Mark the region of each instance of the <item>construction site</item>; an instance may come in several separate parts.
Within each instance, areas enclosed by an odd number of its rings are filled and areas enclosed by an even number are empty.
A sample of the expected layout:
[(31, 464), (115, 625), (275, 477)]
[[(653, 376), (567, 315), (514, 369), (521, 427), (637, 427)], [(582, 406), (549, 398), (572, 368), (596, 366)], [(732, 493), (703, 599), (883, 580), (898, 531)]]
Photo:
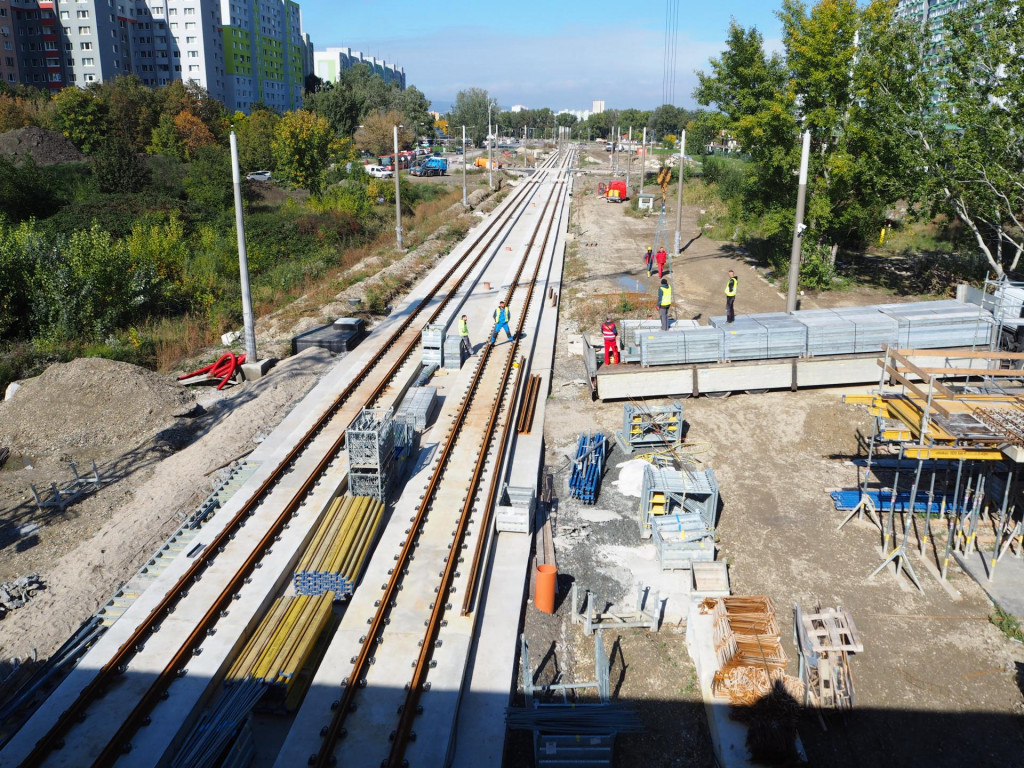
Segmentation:
[[(257, 381), (240, 382), (225, 349), (212, 351), (195, 387), (124, 365), (57, 366), (10, 394), (0, 413), (0, 447), (11, 455), (3, 472), (0, 766), (485, 766), (1014, 765), (1024, 742), (1024, 353), (1011, 351), (1024, 309), (1024, 287), (1004, 280), (952, 287), (942, 296), (897, 295), (873, 286), (802, 296), (795, 312), (760, 266), (736, 245), (702, 237), (697, 206), (684, 205), (682, 189), (638, 166), (640, 206), (616, 205), (634, 192), (628, 181), (608, 194), (616, 158), (597, 146), (563, 143), (534, 147), (535, 163), (504, 164), (501, 191), (475, 213), (466, 239), (429, 262), (422, 279), (383, 316), (343, 317), (311, 306), (301, 331), (287, 337), (293, 352)], [(735, 322), (725, 312), (729, 270), (738, 276)], [(659, 317), (661, 270), (671, 292), (666, 324)], [(671, 254), (652, 267), (646, 249)]]

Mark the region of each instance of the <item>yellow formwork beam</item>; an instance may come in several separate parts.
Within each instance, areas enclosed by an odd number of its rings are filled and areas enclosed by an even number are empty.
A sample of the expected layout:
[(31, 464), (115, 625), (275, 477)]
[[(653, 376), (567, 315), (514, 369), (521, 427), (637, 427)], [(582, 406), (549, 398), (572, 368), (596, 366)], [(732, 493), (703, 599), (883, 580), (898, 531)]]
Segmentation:
[(903, 455), (908, 458), (919, 459), (935, 459), (954, 460), (958, 459), (988, 461), (999, 461), (1006, 457), (1001, 450), (990, 450), (951, 446), (909, 446), (904, 448)]

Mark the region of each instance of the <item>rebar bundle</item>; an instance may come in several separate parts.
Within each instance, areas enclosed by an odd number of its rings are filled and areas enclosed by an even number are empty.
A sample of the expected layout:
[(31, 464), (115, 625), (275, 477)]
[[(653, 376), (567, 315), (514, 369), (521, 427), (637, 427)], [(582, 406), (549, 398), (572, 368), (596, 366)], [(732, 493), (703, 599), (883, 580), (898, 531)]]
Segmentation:
[(699, 611), (713, 616), (713, 642), (719, 667), (712, 682), (712, 691), (738, 705), (751, 704), (769, 693), (776, 680), (792, 688), (795, 683), (786, 683), (785, 670), (788, 660), (782, 647), (773, 601), (768, 597), (737, 596), (703, 600)]

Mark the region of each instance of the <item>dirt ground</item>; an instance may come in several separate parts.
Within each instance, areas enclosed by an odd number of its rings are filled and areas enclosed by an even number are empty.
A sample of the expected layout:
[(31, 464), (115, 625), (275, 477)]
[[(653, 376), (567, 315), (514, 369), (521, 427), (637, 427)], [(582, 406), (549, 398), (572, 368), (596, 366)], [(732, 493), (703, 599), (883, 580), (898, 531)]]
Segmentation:
[[(864, 411), (843, 404), (838, 390), (686, 399), (687, 442), (704, 446), (698, 459), (714, 468), (722, 489), (718, 559), (728, 561), (734, 594), (765, 594), (774, 598), (790, 663), (789, 674), (796, 674), (796, 652), (791, 640), (792, 607), (843, 606), (852, 611), (866, 648), (852, 660), (857, 709), (844, 719), (803, 717), (799, 731), (812, 766), (1015, 764), (1024, 745), (1024, 648), (987, 621), (993, 606), (978, 585), (953, 565), (949, 579), (958, 599), (945, 592), (916, 553), (912, 562), (923, 582), (923, 594), (889, 571), (865, 580), (881, 560), (880, 537), (875, 527), (857, 521), (836, 532), (844, 516), (834, 510), (826, 490), (857, 485), (857, 469), (847, 460), (858, 455), (858, 431), (868, 430), (871, 418)], [(658, 216), (638, 220), (596, 196), (601, 173), (577, 178), (572, 225), (576, 243), (568, 255), (554, 377), (544, 423), (548, 466), (556, 471), (555, 493), (559, 496), (556, 543), (562, 594), (573, 581), (597, 591), (609, 602), (625, 606), (631, 599), (641, 566), (654, 558), (652, 544), (639, 541), (634, 500), (622, 496), (611, 486), (621, 454), (614, 449), (597, 504), (588, 508), (568, 498), (566, 459), (581, 431), (621, 429), (622, 403), (591, 403), (580, 358), (569, 355), (565, 341), (584, 330), (596, 338), (601, 314), (647, 316), (652, 310), (656, 280), (645, 277), (642, 250), (652, 243)], [(679, 626), (667, 626), (658, 635), (630, 629), (605, 638), (610, 653), (614, 641), (612, 685), (620, 700), (637, 702), (649, 733), (619, 738), (616, 765), (713, 765), (709, 734), (694, 671)], [(672, 288), (682, 307), (677, 316), (702, 320), (724, 313), (724, 286), (729, 268), (740, 276), (737, 312), (784, 311), (785, 299), (733, 245), (697, 238), (676, 262)], [(546, 649), (553, 651), (540, 676), (548, 680), (556, 667), (566, 679), (593, 679), (593, 641), (570, 623), (566, 599), (552, 617), (527, 606), (526, 630), (538, 667)], [(874, 287), (801, 298), (803, 308), (901, 300)], [(695, 236), (696, 208), (683, 208), (683, 243)], [(669, 242), (674, 233), (674, 191), (668, 201)], [(636, 309), (622, 313), (623, 290)]]

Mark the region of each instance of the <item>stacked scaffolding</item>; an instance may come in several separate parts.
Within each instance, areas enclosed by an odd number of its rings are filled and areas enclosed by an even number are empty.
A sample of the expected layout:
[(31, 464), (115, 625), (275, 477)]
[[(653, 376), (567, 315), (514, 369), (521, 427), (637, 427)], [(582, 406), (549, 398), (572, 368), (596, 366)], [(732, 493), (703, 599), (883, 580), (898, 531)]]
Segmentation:
[(638, 451), (642, 453), (680, 446), (683, 439), (684, 425), (682, 404), (676, 401), (666, 405), (651, 405), (629, 402), (624, 405), (623, 418), (623, 429), (616, 432), (616, 441), (625, 453), (630, 454)]
[(718, 484), (712, 469), (684, 473), (671, 468), (662, 468), (649, 465), (644, 467), (639, 518), (642, 538), (653, 537), (659, 561), (663, 570), (690, 569), (694, 562), (713, 562), (715, 555), (714, 536), (718, 502)]
[(437, 405), (437, 387), (429, 386), (415, 386), (409, 388), (403, 398), (395, 416), (395, 421), (411, 425), (417, 430), (422, 432), (430, 422)]
[(296, 594), (314, 596), (332, 592), (339, 596), (351, 595), (373, 547), (385, 507), (380, 501), (367, 497), (341, 497), (333, 502), (297, 566), (293, 581)]
[(382, 410), (364, 409), (346, 431), (346, 446), (349, 456), (349, 491), (354, 496), (368, 496), (384, 502), (393, 476), (396, 456), (396, 430), (392, 409)]
[(581, 500), (585, 504), (595, 504), (598, 490), (604, 467), (605, 451), (605, 437), (603, 433), (592, 434), (588, 433), (580, 436), (576, 453), (574, 457), (569, 482), (570, 497)]
[(446, 326), (442, 324), (426, 324), (421, 331), (422, 357), (422, 364), (426, 366), (433, 365), (444, 367), (444, 351), (446, 332)]

